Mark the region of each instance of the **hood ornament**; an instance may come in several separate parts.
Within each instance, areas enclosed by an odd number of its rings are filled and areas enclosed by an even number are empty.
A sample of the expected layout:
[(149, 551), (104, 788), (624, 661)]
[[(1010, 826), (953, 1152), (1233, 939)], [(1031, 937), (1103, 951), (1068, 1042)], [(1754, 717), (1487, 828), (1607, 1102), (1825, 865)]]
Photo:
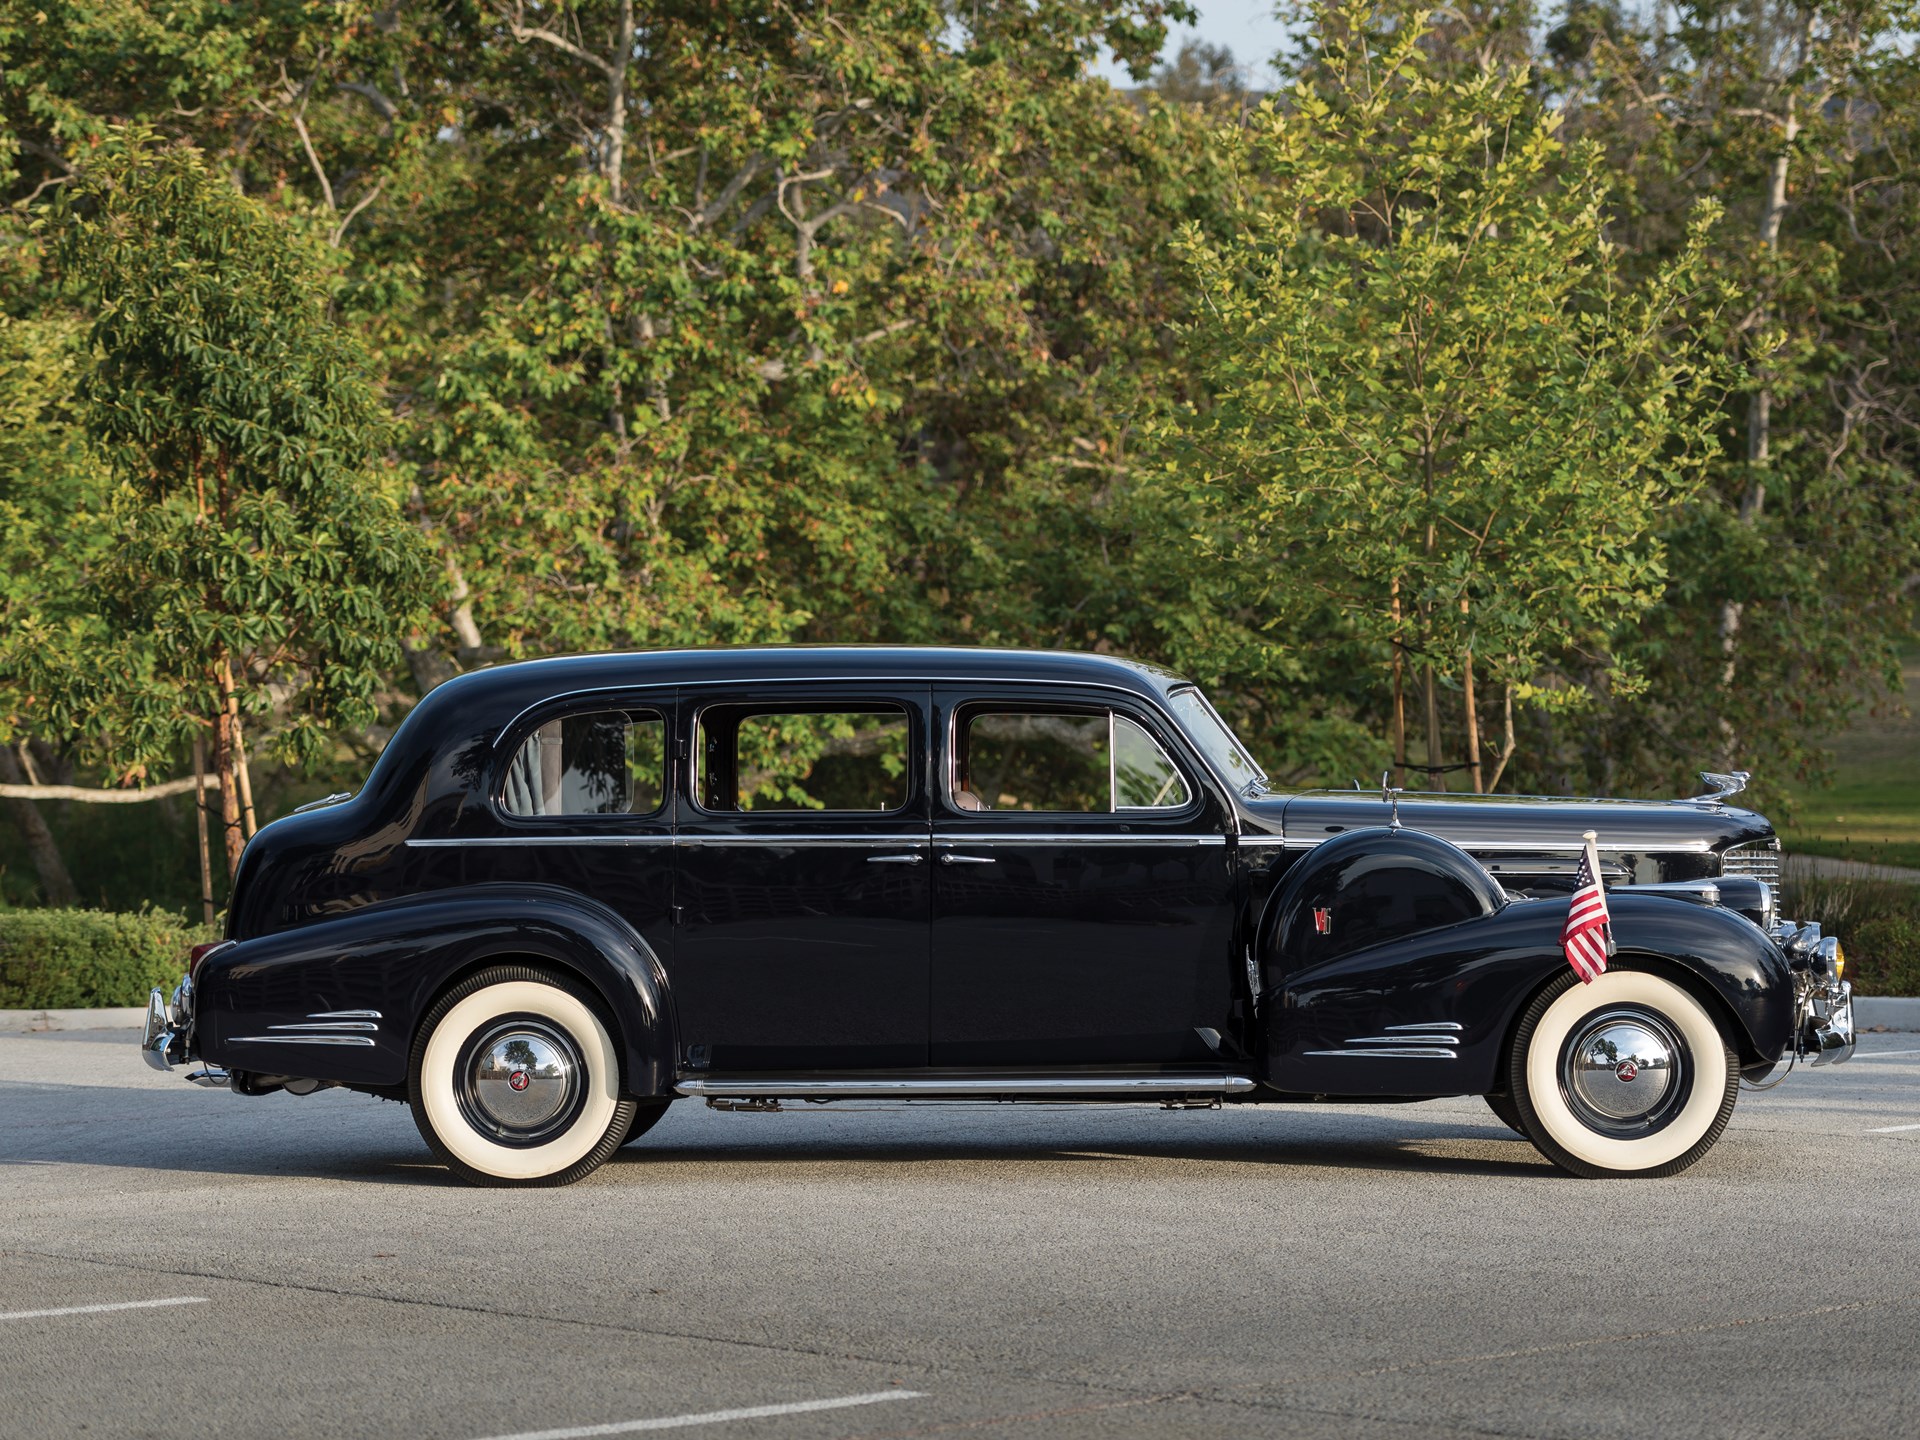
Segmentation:
[(1391, 770), (1384, 770), (1381, 777), (1382, 802), (1390, 804), (1390, 829), (1397, 830), (1403, 827), (1397, 808), (1397, 797), (1404, 791), (1400, 788), (1390, 786)]
[(1740, 770), (1729, 772), (1718, 772), (1704, 771), (1698, 772), (1700, 780), (1709, 788), (1710, 793), (1690, 798), (1693, 803), (1711, 803), (1725, 800), (1744, 791), (1751, 776), (1751, 771)]

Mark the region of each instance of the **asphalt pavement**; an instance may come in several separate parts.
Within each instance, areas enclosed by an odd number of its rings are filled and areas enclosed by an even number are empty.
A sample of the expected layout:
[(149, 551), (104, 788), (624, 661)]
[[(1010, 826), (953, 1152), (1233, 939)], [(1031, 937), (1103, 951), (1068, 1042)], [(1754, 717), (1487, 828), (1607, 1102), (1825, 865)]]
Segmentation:
[(346, 1093), (233, 1097), (146, 1070), (127, 1031), (0, 1036), (0, 1436), (550, 1437), (687, 1431), (723, 1440), (839, 1440), (886, 1436), (1796, 1437), (1883, 1436), (1920, 1432), (1920, 1035), (1868, 1035), (1856, 1060), (1745, 1096), (1719, 1147), (1684, 1176), (1648, 1183), (1564, 1179), (1473, 1099), (1366, 1108), (839, 1107), (728, 1115), (682, 1101), (653, 1132), (587, 1181), (561, 1191), (480, 1191), (454, 1183), (432, 1163), (404, 1107)]

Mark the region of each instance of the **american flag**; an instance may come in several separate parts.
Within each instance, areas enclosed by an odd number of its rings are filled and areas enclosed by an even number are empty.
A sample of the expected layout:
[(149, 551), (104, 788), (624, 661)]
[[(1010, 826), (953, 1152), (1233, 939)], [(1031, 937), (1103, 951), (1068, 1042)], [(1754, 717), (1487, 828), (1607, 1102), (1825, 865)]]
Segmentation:
[(1604, 888), (1601, 881), (1596, 832), (1589, 831), (1584, 833), (1585, 847), (1576, 878), (1576, 887), (1562, 934), (1562, 943), (1570, 964), (1583, 983), (1590, 983), (1606, 970), (1608, 959), (1615, 951)]

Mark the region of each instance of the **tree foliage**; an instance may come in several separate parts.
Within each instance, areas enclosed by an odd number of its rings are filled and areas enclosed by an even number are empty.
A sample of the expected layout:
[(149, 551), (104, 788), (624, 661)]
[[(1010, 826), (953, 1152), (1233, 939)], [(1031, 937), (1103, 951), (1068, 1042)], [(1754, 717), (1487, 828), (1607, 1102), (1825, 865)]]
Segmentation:
[(87, 438), (118, 481), (103, 525), (106, 547), (87, 569), (88, 586), (21, 627), (16, 661), (37, 681), (41, 725), (95, 738), (109, 767), (129, 771), (165, 761), (203, 728), (212, 734), (229, 828), (229, 856), (239, 853), (238, 715), (265, 712), (285, 688), (275, 742), (290, 759), (314, 754), (327, 727), (369, 723), (374, 692), (400, 656), (398, 640), (427, 600), (430, 568), (419, 534), (399, 516), (381, 458), (387, 420), (358, 342), (327, 318), (323, 271), (308, 247), (184, 147), (158, 144), (138, 130), (110, 135), (63, 197), (57, 255), (68, 282), (90, 301), (93, 362), (78, 393)]
[[(357, 772), (410, 697), (463, 666), (558, 650), (745, 640), (922, 640), (1101, 647), (1168, 661), (1205, 680), (1288, 780), (1341, 780), (1394, 757), (1394, 656), (1417, 689), (1433, 666), (1438, 737), (1413, 704), (1416, 764), (1504, 748), (1508, 681), (1518, 706), (1505, 787), (1669, 788), (1704, 760), (1808, 771), (1908, 630), (1920, 549), (1915, 473), (1915, 71), (1907, 2), (1668, 6), (1660, 29), (1608, 0), (1460, 4), (1427, 20), (1400, 0), (1297, 14), (1290, 92), (1257, 118), (1223, 56), (1192, 50), (1130, 93), (1091, 73), (1107, 52), (1147, 77), (1179, 0), (841, 0), (813, 6), (613, 0), (452, 0), (444, 5), (0, 0), (0, 406), (34, 420), (0, 442), (0, 503), (8, 520), (0, 721), (58, 759), (178, 771), (211, 716), (203, 687), (106, 626), (136, 559), (182, 598), (165, 634), (247, 650), (246, 725), (288, 750)], [(184, 556), (121, 545), (161, 456), (156, 400), (84, 423), (106, 350), (86, 339), (101, 302), (84, 248), (48, 248), (109, 203), (89, 178), (120, 162), (120, 125), (149, 131), (142, 168), (198, 162), (197, 215), (219, 214), (305, 318), (285, 325), (340, 353), (341, 467), (435, 584), (311, 621), (367, 629), (345, 664), (260, 671), (283, 644), (247, 607), (294, 585), (231, 553), (217, 595)], [(1684, 433), (1706, 367), (1674, 305), (1687, 292), (1730, 295), (1704, 334), (1735, 382), (1715, 407), (1712, 447)], [(1404, 468), (1434, 466), (1434, 494), (1334, 462), (1333, 414)], [(1340, 60), (1412, 47), (1366, 116)], [(325, 525), (289, 531), (263, 509), (249, 532), (324, 569)], [(1315, 410), (1279, 396), (1274, 377), (1307, 369), (1327, 382)], [(1173, 484), (1158, 439), (1177, 413), (1186, 446)], [(292, 401), (264, 413), (315, 454)], [(165, 422), (186, 438), (202, 423), (178, 395)], [(154, 253), (209, 259), (154, 228)], [(1300, 105), (1323, 105), (1324, 146), (1303, 127)], [(1418, 379), (1401, 321), (1426, 327)], [(1711, 229), (1688, 226), (1701, 198), (1724, 204)], [(1263, 426), (1302, 457), (1257, 455)], [(38, 655), (81, 677), (55, 690)]]
[(1451, 77), (1428, 66), (1425, 16), (1383, 33), (1366, 5), (1347, 5), (1320, 17), (1328, 39), (1292, 94), (1215, 139), (1247, 204), (1237, 231), (1221, 242), (1191, 230), (1181, 244), (1205, 305), (1189, 339), (1210, 396), (1176, 427), (1175, 480), (1193, 493), (1212, 552), (1242, 579), (1241, 601), (1275, 645), (1342, 644), (1392, 687), (1394, 764), (1406, 767), (1402, 677), (1416, 668), (1424, 682), (1427, 769), (1435, 779), (1443, 762), (1436, 683), (1455, 688), (1467, 710), (1459, 728), (1474, 789), (1496, 782), (1513, 747), (1483, 776), (1474, 701), (1479, 681), (1518, 704), (1578, 709), (1596, 693), (1633, 694), (1640, 678), (1616, 642), (1658, 602), (1667, 575), (1659, 519), (1690, 496), (1716, 369), (1690, 313), (1712, 207), (1703, 207), (1680, 254), (1641, 285), (1626, 285), (1606, 230), (1608, 187), (1597, 146), (1562, 147), (1557, 118), (1538, 107), (1524, 71), (1487, 66)]

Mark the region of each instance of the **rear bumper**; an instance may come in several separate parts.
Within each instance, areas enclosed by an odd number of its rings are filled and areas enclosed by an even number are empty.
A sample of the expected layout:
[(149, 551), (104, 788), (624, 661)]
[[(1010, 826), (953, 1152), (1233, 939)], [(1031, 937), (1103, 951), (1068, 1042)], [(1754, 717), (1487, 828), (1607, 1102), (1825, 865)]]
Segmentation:
[[(185, 975), (169, 997), (160, 987), (150, 993), (142, 1039), (142, 1056), (150, 1067), (165, 1074), (192, 1059), (194, 987), (190, 978)], [(230, 1078), (225, 1070), (209, 1065), (189, 1073), (184, 1078), (201, 1087), (218, 1088), (229, 1086)]]
[(155, 1070), (165, 1073), (187, 1062), (192, 1015), (192, 981), (184, 976), (169, 997), (162, 988), (156, 987), (150, 993), (141, 1044), (143, 1059)]

